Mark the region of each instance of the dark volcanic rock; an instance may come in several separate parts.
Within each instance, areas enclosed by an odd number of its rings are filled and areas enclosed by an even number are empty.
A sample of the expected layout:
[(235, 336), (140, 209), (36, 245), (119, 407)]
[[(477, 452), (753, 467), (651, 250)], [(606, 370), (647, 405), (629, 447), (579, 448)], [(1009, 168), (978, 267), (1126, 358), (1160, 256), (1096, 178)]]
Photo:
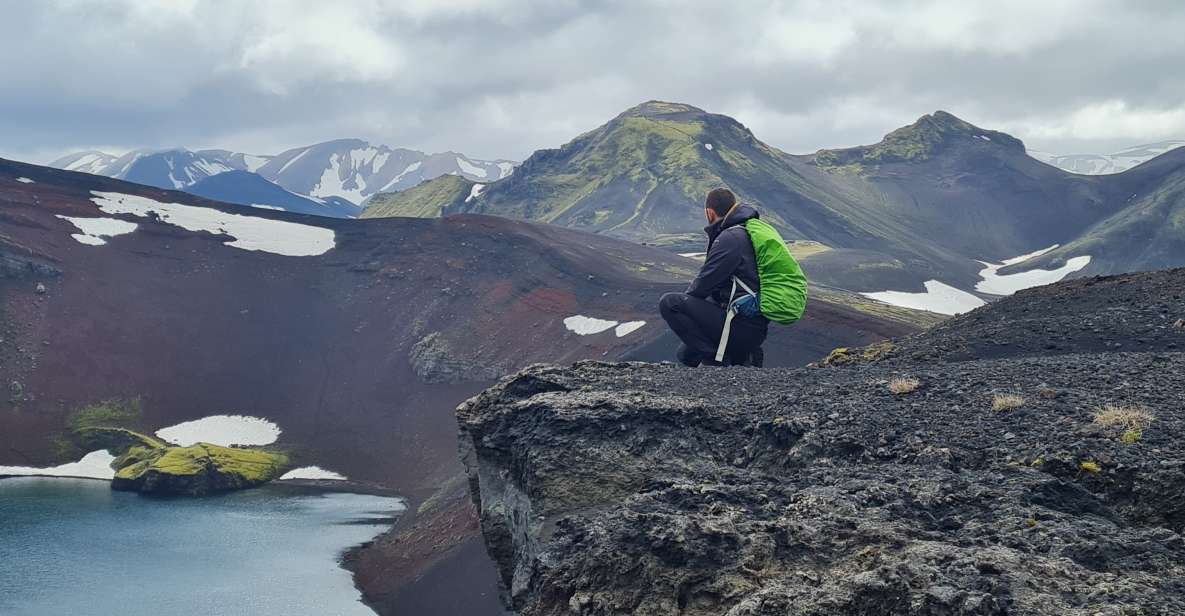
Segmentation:
[[(984, 360), (931, 352), (922, 363), (903, 356), (838, 368), (797, 370), (687, 369), (671, 365), (579, 363), (569, 368), (531, 367), (460, 406), (462, 451), (489, 552), (498, 563), (510, 605), (520, 614), (846, 615), (1185, 614), (1185, 413), (1180, 402), (1185, 386), (1185, 356), (1158, 343), (1153, 352), (1100, 350), (1085, 337), (1066, 336), (1058, 355), (1026, 351), (1035, 339)], [(958, 322), (972, 338), (983, 333), (974, 323), (993, 323), (1033, 301), (1034, 313), (1022, 332), (1039, 332), (1044, 317), (1056, 333), (1061, 318), (1104, 288), (1129, 289), (1131, 311), (1095, 315), (1103, 336), (1121, 336), (1106, 323), (1135, 328), (1166, 292), (1164, 311), (1185, 314), (1185, 304), (1165, 290), (1181, 273), (1168, 271), (1149, 280), (1076, 282), (1022, 295), (974, 313), (933, 334), (911, 338), (905, 348), (960, 348)], [(1112, 403), (1144, 406), (1156, 415), (1132, 443), (1121, 440), (1123, 428), (1096, 425), (1094, 409)], [(992, 411), (994, 394), (1018, 393), (1025, 401), (1013, 411)], [(921, 386), (911, 394), (895, 395), (886, 387), (890, 378), (915, 377)]]

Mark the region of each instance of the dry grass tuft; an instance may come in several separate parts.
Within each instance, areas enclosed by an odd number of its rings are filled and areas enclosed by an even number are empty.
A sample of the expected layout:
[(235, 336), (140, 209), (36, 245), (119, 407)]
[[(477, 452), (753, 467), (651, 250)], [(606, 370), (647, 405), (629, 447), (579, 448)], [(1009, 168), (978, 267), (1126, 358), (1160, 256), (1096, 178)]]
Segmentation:
[(1014, 410), (1021, 407), (1025, 403), (1025, 399), (1018, 394), (1012, 393), (1007, 393), (1003, 394), (994, 394), (992, 402), (992, 409), (995, 411), (1007, 411)]
[(1137, 432), (1142, 432), (1155, 418), (1151, 411), (1145, 407), (1137, 405), (1124, 405), (1108, 404), (1096, 408), (1094, 414), (1094, 423), (1106, 427), (1121, 427), (1128, 431)]
[(921, 383), (917, 379), (909, 378), (898, 378), (891, 379), (888, 385), (889, 390), (894, 394), (901, 395), (911, 393), (917, 390)]

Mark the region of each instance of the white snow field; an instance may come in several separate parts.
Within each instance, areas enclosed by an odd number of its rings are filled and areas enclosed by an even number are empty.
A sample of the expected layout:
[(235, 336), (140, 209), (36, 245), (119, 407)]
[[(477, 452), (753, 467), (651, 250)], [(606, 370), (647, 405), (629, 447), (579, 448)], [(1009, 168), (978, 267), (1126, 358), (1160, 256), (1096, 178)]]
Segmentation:
[(645, 325), (647, 321), (633, 321), (622, 323), (616, 326), (615, 331), (615, 335), (619, 338), (623, 337), (639, 329)]
[(474, 184), (469, 195), (468, 195), (464, 201), (466, 203), (470, 202), (473, 199), (480, 196), (486, 185), (484, 184)]
[(16, 181), (21, 183), (30, 184), (35, 183), (35, 181), (29, 178), (25, 177), (17, 177)]
[(582, 315), (574, 315), (564, 319), (564, 323), (567, 329), (579, 335), (593, 335), (613, 329), (617, 338), (623, 337), (639, 329), (645, 325), (647, 321), (638, 321), (620, 322), (613, 320), (599, 319)]
[(946, 315), (953, 315), (967, 312), (985, 304), (983, 300), (972, 294), (936, 280), (929, 280), (924, 283), (926, 291), (916, 293), (896, 291), (866, 292), (861, 295), (896, 306), (928, 311)]
[(564, 319), (563, 322), (567, 329), (579, 335), (590, 335), (599, 333), (605, 331), (618, 325), (617, 321), (606, 320), (589, 317), (582, 315), (574, 315)]
[(158, 430), (156, 436), (176, 445), (189, 446), (200, 442), (224, 446), (244, 445), (249, 446), (259, 446), (274, 443), (282, 432), (275, 423), (262, 418), (239, 415), (215, 415), (196, 420), (185, 422)]
[(55, 215), (61, 219), (66, 220), (75, 226), (82, 233), (72, 234), (71, 237), (80, 243), (97, 246), (107, 244), (104, 238), (108, 238), (133, 232), (137, 229), (137, 224), (111, 218), (90, 218)]
[[(1084, 268), (1092, 260), (1089, 255), (1070, 258), (1062, 267), (1055, 270), (1036, 269), (1002, 276), (997, 271), (1007, 266), (1018, 264), (1040, 256), (1056, 249), (1058, 245), (1053, 246), (1009, 259), (997, 264), (980, 261), (985, 267), (979, 273), (981, 280), (976, 283), (976, 291), (996, 295), (1010, 295), (1020, 290), (1058, 282), (1068, 275)], [(892, 305), (950, 315), (960, 314), (985, 304), (983, 300), (975, 295), (936, 280), (925, 281), (926, 292), (916, 293), (895, 291), (867, 292), (860, 294)]]
[(110, 465), (116, 458), (105, 450), (99, 450), (87, 454), (77, 462), (68, 463), (53, 467), (42, 468), (19, 466), (0, 466), (0, 475), (23, 476), (70, 477), (111, 480), (114, 476), (114, 471)]
[(1092, 258), (1088, 255), (1069, 258), (1063, 266), (1055, 270), (1036, 269), (1007, 275), (998, 274), (998, 270), (1004, 267), (1021, 263), (1045, 254), (1057, 248), (1058, 244), (1051, 247), (1009, 259), (997, 265), (981, 261), (985, 268), (978, 273), (982, 280), (976, 284), (976, 291), (998, 295), (1010, 295), (1020, 290), (1058, 282), (1070, 274), (1079, 271), (1088, 265)]
[(130, 214), (142, 217), (155, 213), (162, 221), (192, 231), (201, 231), (232, 236), (233, 240), (224, 243), (229, 246), (245, 250), (259, 251), (288, 256), (314, 256), (323, 254), (336, 246), (334, 230), (316, 226), (228, 213), (209, 208), (161, 202), (145, 197), (112, 192), (92, 191), (92, 201), (104, 212), (110, 214)]
[(342, 481), (347, 480), (347, 477), (339, 473), (327, 470), (317, 466), (308, 466), (294, 469), (287, 472), (282, 475), (278, 480), (306, 479), (311, 480), (335, 480)]
[(456, 157), (456, 162), (459, 168), (463, 172), (483, 179), (488, 178), (488, 173), (486, 169), (474, 165), (462, 157)]

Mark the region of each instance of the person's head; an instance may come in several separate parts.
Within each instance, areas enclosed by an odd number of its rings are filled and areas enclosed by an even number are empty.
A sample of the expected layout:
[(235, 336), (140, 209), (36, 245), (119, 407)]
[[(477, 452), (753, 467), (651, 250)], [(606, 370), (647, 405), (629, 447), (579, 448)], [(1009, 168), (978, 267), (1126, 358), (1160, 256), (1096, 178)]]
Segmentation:
[(721, 187), (709, 191), (706, 198), (705, 205), (705, 214), (710, 225), (713, 224), (718, 220), (726, 216), (731, 209), (736, 205), (737, 201), (735, 194), (728, 188)]

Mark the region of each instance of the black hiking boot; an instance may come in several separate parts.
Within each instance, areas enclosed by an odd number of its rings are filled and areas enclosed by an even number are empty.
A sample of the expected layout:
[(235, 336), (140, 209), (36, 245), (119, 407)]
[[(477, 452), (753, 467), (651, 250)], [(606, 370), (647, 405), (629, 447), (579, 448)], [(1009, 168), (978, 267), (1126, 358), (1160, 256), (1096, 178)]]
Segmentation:
[(763, 367), (764, 361), (764, 352), (761, 347), (757, 347), (750, 352), (748, 364), (749, 366), (759, 368)]

